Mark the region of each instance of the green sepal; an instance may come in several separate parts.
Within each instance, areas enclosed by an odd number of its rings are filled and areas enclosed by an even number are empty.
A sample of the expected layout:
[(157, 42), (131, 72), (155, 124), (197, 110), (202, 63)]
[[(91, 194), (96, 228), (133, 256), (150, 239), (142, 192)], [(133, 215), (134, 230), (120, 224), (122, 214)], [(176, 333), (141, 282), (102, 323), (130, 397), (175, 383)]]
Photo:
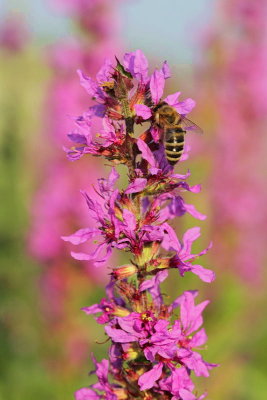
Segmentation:
[(125, 76), (130, 79), (133, 79), (133, 77), (131, 73), (125, 70), (124, 66), (122, 65), (116, 56), (115, 57), (115, 58), (117, 62), (116, 70), (122, 74), (124, 76)]

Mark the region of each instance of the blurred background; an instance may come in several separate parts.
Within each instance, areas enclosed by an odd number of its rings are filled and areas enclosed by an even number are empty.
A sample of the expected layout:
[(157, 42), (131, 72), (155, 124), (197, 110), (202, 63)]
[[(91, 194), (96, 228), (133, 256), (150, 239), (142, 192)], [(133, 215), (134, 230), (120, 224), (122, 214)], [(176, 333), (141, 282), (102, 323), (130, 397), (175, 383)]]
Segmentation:
[[(107, 345), (95, 343), (106, 340), (103, 331), (92, 318), (81, 312), (80, 308), (96, 302), (101, 298), (106, 280), (106, 271), (71, 259), (68, 246), (59, 238), (89, 224), (86, 209), (79, 192), (81, 188), (92, 192), (92, 182), (107, 172), (101, 163), (89, 157), (74, 163), (68, 162), (61, 147), (68, 145), (66, 135), (73, 125), (72, 118), (85, 110), (91, 103), (79, 83), (75, 69), (80, 68), (93, 77), (105, 58), (141, 48), (150, 61), (151, 70), (167, 58), (172, 70), (172, 79), (168, 81), (168, 92), (181, 91), (183, 95), (197, 100), (197, 106), (191, 117), (206, 132), (203, 137), (188, 137), (192, 147), (190, 160), (176, 167), (177, 171), (184, 171), (189, 167), (192, 172), (191, 184), (200, 183), (204, 186), (200, 195), (187, 195), (187, 200), (208, 216), (207, 221), (197, 221), (187, 216), (177, 222), (177, 229), (181, 234), (187, 227), (202, 226), (202, 236), (195, 250), (201, 249), (212, 240), (215, 244), (205, 259), (205, 265), (216, 270), (217, 280), (209, 286), (190, 276), (180, 279), (174, 273), (170, 284), (163, 289), (168, 295), (175, 297), (185, 289), (200, 289), (201, 297), (213, 300), (205, 313), (209, 343), (205, 360), (220, 363), (221, 367), (213, 371), (210, 379), (199, 379), (199, 390), (209, 390), (209, 399), (266, 400), (267, 382), (266, 257), (265, 246), (267, 242), (267, 156), (267, 0), (170, 0), (163, 2), (150, 0), (2, 0), (0, 7), (1, 18), (0, 25), (0, 199), (0, 301), (0, 399), (55, 400), (71, 398), (76, 389), (91, 382), (86, 373), (92, 368), (90, 354), (93, 350), (98, 359), (106, 355)], [(121, 265), (126, 260), (113, 258), (114, 265)]]

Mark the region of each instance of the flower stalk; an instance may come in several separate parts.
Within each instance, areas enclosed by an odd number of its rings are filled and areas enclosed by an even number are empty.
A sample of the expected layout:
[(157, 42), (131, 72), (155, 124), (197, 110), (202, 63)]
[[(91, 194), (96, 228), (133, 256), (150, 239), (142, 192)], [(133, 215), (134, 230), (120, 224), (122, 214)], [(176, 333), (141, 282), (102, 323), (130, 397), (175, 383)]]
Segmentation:
[[(143, 53), (139, 50), (132, 53), (125, 53), (122, 65), (117, 59), (115, 66), (108, 59), (98, 73), (96, 82), (79, 71), (81, 83), (97, 104), (89, 108), (86, 113), (76, 119), (77, 129), (68, 136), (76, 144), (67, 153), (70, 160), (76, 160), (87, 154), (104, 157), (112, 163), (108, 179), (98, 179), (99, 202), (92, 198), (85, 192), (81, 192), (86, 200), (91, 217), (96, 221), (95, 227), (80, 229), (70, 236), (64, 236), (63, 240), (79, 245), (93, 239), (97, 245), (91, 253), (71, 252), (74, 258), (80, 260), (90, 260), (98, 267), (106, 263), (115, 248), (129, 254), (129, 264), (113, 269), (106, 291), (106, 297), (96, 304), (83, 308), (84, 313), (96, 315), (97, 323), (105, 325), (105, 332), (111, 343), (108, 360), (94, 361), (98, 383), (75, 392), (76, 400), (103, 399), (160, 399), (187, 400), (204, 399), (205, 393), (199, 397), (195, 394), (192, 376), (209, 376), (209, 370), (217, 365), (205, 362), (199, 352), (208, 339), (202, 324), (202, 313), (209, 301), (195, 305), (196, 291), (186, 291), (178, 296), (172, 303), (165, 303), (159, 286), (168, 278), (169, 269), (176, 269), (182, 277), (189, 270), (206, 282), (214, 280), (214, 272), (194, 263), (198, 258), (206, 253), (209, 247), (198, 254), (192, 254), (192, 244), (200, 235), (200, 228), (194, 227), (185, 232), (182, 240), (178, 239), (170, 221), (188, 212), (201, 221), (205, 216), (196, 210), (194, 206), (185, 203), (182, 196), (183, 191), (199, 192), (200, 185), (190, 186), (186, 181), (190, 174), (176, 174), (166, 158), (162, 139), (164, 131), (155, 118), (156, 110), (161, 104), (168, 104), (176, 115), (185, 116), (196, 105), (191, 98), (179, 102), (179, 92), (169, 96), (162, 100), (165, 82), (171, 75), (166, 62), (149, 77), (148, 63)], [(116, 170), (117, 164), (124, 164), (128, 172), (128, 185), (120, 191), (116, 186), (120, 176)], [(137, 138), (134, 127), (147, 121), (151, 124), (149, 128)], [(101, 118), (103, 128), (95, 134), (93, 130), (95, 120)], [(187, 158), (188, 149), (185, 145), (181, 161)], [(180, 313), (177, 319), (177, 308)]]

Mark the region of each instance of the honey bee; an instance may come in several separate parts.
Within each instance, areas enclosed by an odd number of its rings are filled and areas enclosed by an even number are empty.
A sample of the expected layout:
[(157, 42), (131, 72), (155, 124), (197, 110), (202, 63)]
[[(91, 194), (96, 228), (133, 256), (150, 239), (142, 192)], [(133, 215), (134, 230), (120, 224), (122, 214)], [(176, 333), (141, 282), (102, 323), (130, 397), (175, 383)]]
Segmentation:
[(203, 134), (203, 131), (198, 126), (188, 119), (177, 112), (175, 108), (171, 106), (166, 103), (162, 102), (155, 107), (154, 112), (154, 118), (155, 124), (163, 130), (163, 140), (165, 151), (166, 158), (169, 164), (173, 166), (179, 161), (183, 153), (184, 147), (184, 136), (187, 131), (192, 131)]

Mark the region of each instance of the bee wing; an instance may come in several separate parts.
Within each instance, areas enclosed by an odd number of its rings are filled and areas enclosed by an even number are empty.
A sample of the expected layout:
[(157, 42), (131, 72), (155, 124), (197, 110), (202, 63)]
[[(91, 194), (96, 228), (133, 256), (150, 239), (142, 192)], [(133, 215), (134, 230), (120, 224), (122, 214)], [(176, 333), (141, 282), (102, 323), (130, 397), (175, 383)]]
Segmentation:
[(180, 123), (182, 128), (184, 128), (186, 132), (193, 132), (198, 134), (202, 134), (204, 133), (202, 129), (193, 122), (185, 117), (181, 117), (181, 121)]

